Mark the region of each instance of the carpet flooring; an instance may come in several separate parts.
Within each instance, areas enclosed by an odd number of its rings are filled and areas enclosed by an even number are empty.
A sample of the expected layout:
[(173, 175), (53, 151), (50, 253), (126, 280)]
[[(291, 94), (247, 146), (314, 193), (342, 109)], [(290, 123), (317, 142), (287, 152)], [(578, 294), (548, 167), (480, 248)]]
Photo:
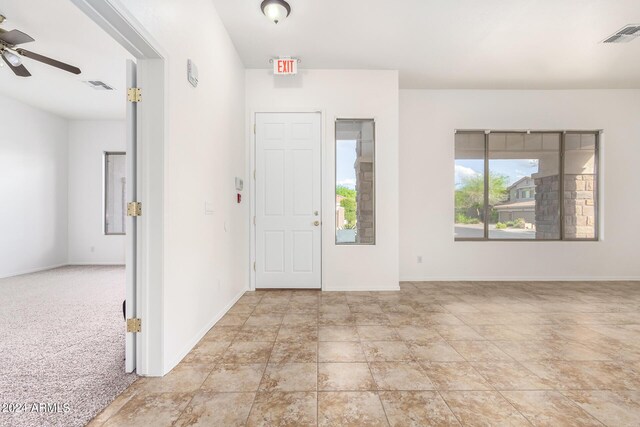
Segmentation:
[(123, 266), (70, 266), (0, 280), (0, 406), (0, 426), (83, 426), (138, 378), (134, 374), (124, 374), (124, 323), (122, 314), (125, 274)]

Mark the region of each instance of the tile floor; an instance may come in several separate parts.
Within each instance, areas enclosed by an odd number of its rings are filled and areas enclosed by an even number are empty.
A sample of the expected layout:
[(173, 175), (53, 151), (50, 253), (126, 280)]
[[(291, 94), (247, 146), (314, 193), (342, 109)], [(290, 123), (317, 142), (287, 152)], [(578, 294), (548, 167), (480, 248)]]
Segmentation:
[(145, 378), (137, 381), (91, 422), (93, 426), (240, 426), (461, 426), (636, 426), (640, 425), (640, 282), (536, 283), (404, 282), (400, 292), (326, 293), (311, 291), (269, 291), (247, 292), (174, 370), (162, 379)]

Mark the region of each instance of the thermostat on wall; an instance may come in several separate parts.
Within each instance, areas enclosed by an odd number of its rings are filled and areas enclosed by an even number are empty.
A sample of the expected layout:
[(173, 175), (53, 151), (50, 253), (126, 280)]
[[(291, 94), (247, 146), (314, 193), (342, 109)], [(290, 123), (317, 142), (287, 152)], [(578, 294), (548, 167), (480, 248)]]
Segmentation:
[(194, 87), (197, 87), (198, 83), (198, 71), (197, 67), (194, 62), (190, 59), (188, 59), (187, 69), (188, 73), (188, 80), (190, 84)]
[(243, 179), (238, 177), (235, 178), (235, 182), (236, 190), (238, 191), (242, 191), (243, 189)]

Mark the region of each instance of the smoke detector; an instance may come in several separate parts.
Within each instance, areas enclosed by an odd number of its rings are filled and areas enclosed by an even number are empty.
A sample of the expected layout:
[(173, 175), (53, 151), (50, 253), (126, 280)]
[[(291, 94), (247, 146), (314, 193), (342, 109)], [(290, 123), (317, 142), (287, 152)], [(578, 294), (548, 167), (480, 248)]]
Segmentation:
[(114, 90), (114, 88), (107, 84), (101, 81), (95, 80), (93, 81), (85, 81), (83, 82), (92, 88), (98, 90)]
[(614, 34), (605, 39), (602, 43), (626, 43), (630, 42), (636, 38), (640, 36), (640, 24), (631, 24), (626, 26)]

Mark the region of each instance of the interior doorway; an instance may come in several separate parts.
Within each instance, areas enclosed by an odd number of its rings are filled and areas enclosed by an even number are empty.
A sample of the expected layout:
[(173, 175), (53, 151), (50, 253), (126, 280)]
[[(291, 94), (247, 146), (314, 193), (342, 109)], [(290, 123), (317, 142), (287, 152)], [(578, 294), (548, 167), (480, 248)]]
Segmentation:
[(322, 236), (321, 205), (322, 152), (321, 113), (256, 113), (255, 163), (255, 268), (256, 288), (294, 288), (321, 289)]

